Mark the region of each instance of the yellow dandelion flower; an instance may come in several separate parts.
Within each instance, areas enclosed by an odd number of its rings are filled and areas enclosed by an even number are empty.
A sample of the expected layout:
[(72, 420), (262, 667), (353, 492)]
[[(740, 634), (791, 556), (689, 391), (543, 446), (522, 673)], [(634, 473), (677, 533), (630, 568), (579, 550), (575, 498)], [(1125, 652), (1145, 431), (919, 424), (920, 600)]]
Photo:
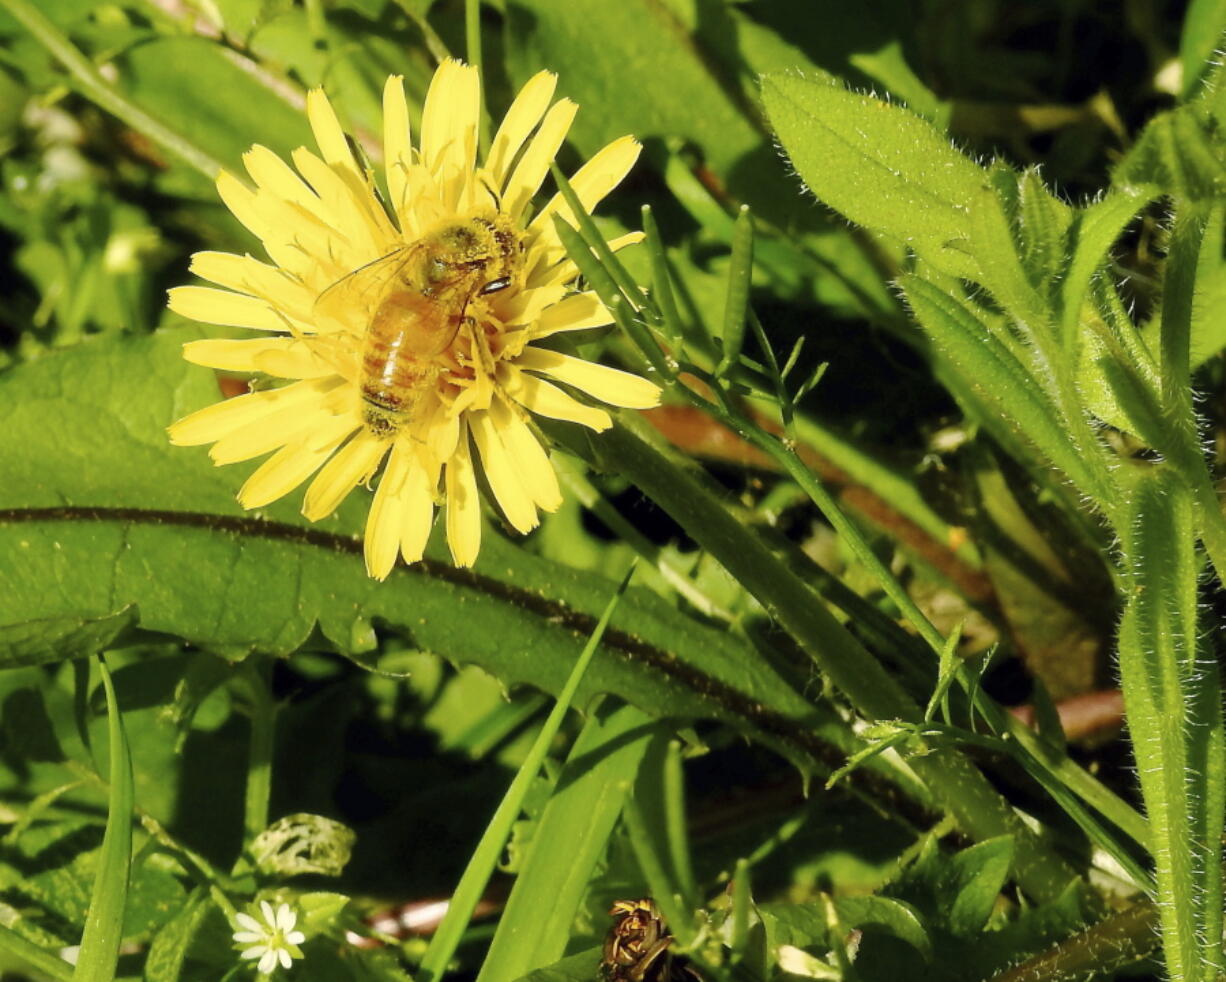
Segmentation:
[[(320, 153), (301, 147), (292, 154), (293, 166), (259, 145), (243, 157), (253, 187), (224, 171), (216, 182), (224, 203), (262, 243), (272, 263), (212, 251), (195, 255), (192, 270), (220, 288), (187, 285), (170, 291), (170, 309), (197, 321), (265, 332), (255, 339), (193, 341), (184, 347), (187, 360), (218, 369), (264, 373), (285, 383), (218, 403), (177, 421), (168, 431), (175, 445), (213, 444), (210, 455), (218, 465), (269, 455), (238, 491), (241, 505), (256, 509), (288, 494), (309, 479), (302, 512), (313, 522), (331, 514), (357, 485), (377, 480), (365, 532), (365, 563), (371, 576), (385, 578), (401, 554), (410, 563), (421, 559), (438, 506), (445, 507), (447, 542), (457, 565), (472, 565), (480, 546), (479, 470), (509, 525), (526, 533), (562, 501), (549, 454), (528, 422), (530, 413), (604, 430), (612, 423), (607, 413), (570, 395), (571, 388), (610, 405), (643, 409), (658, 402), (658, 387), (639, 377), (533, 344), (556, 333), (610, 324), (613, 319), (594, 294), (573, 289), (578, 274), (554, 233), (553, 215), (574, 218), (559, 194), (532, 215), (531, 206), (577, 111), (572, 101), (553, 101), (556, 77), (542, 71), (520, 91), (495, 134), (483, 166), (476, 162), (481, 85), (475, 68), (450, 60), (439, 66), (426, 96), (417, 146), (412, 145), (402, 78), (390, 77), (383, 93), (386, 204), (369, 172), (358, 165), (325, 93), (309, 93), (307, 113)], [(570, 179), (581, 201), (590, 210), (621, 182), (639, 156), (639, 143), (626, 136), (604, 147)], [(609, 243), (615, 249), (640, 240), (636, 232)]]

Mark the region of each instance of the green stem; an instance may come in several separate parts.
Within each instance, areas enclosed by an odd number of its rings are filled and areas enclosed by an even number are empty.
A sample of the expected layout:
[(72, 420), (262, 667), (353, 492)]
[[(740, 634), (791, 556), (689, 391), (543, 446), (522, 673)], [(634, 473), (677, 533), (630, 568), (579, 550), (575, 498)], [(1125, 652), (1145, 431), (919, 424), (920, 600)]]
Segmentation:
[(211, 180), (223, 169), (221, 163), (117, 92), (101, 75), (91, 61), (37, 8), (27, 0), (0, 0), (0, 4), (46, 48), (72, 75), (80, 92), (94, 103), (143, 135), (162, 146)]
[[(899, 719), (918, 723), (923, 717), (920, 709), (868, 651), (834, 617), (816, 595), (700, 485), (661, 454), (622, 427), (615, 427), (592, 441), (602, 458), (660, 505), (734, 577), (798, 643), (863, 716), (871, 720)], [(1076, 874), (1027, 829), (1010, 806), (969, 762), (954, 751), (941, 750), (913, 758), (908, 762), (969, 835), (979, 840), (1012, 833), (1018, 842), (1018, 880), (1035, 898), (1053, 899)]]
[(1098, 977), (1147, 957), (1156, 947), (1157, 910), (1147, 901), (1143, 901), (1105, 919), (1092, 927), (992, 977), (988, 982), (1069, 982), (1090, 977)]
[(1119, 632), (1120, 676), (1137, 769), (1149, 821), (1161, 934), (1169, 977), (1176, 982), (1196, 982), (1215, 977), (1221, 962), (1221, 845), (1222, 719), (1216, 665), (1197, 660), (1197, 578), (1199, 570), (1192, 502), (1178, 475), (1164, 468), (1138, 476), (1128, 501), (1129, 520), (1121, 531), (1124, 560), (1129, 576), (1129, 601)]

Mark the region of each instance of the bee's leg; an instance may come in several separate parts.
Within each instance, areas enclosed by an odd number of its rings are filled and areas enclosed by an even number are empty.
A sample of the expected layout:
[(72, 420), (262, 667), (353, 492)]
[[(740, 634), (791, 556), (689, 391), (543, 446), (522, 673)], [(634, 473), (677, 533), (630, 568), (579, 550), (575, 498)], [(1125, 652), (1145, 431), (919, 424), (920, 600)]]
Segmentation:
[(479, 328), (475, 319), (471, 317), (465, 317), (461, 328), (468, 333), (470, 344), (470, 349), (474, 354), (474, 368), (478, 364), (483, 372), (491, 378), (495, 374), (496, 368), (493, 357), (484, 334)]

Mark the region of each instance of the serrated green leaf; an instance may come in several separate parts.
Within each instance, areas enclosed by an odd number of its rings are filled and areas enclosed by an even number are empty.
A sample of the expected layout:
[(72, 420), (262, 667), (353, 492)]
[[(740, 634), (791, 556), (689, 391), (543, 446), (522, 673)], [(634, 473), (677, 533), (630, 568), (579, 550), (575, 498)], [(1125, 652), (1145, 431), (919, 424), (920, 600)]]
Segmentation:
[(961, 851), (944, 866), (938, 880), (938, 897), (951, 933), (959, 937), (971, 937), (984, 929), (1007, 879), (1013, 858), (1014, 844), (1012, 836), (1003, 836), (976, 844)]
[[(556, 693), (609, 588), (608, 580), (540, 560), (488, 534), (476, 571), (457, 570), (439, 559), (402, 569), (381, 585), (364, 576), (357, 539), (368, 503), (359, 489), (337, 516), (311, 527), (298, 514), (298, 501), (283, 501), (260, 517), (245, 515), (233, 499), (245, 468), (213, 468), (202, 451), (169, 447), (163, 429), (172, 420), (217, 398), (213, 374), (184, 364), (177, 349), (194, 331), (87, 344), (21, 367), (0, 380), (0, 455), (6, 462), (6, 480), (0, 488), (0, 547), (12, 559), (0, 569), (0, 625), (52, 617), (98, 618), (136, 604), (142, 628), (181, 637), (208, 647), (293, 652), (319, 628), (338, 650), (353, 654), (375, 618), (394, 626), (421, 647), (459, 662), (476, 662), (509, 685), (524, 683)], [(791, 731), (804, 741), (812, 711), (808, 702), (736, 637), (694, 622), (644, 590), (631, 589), (579, 694), (580, 705), (599, 692), (615, 692), (653, 715), (759, 721), (754, 725), (781, 738)]]
[(848, 91), (839, 79), (821, 72), (808, 75), (770, 74), (762, 78), (762, 98), (770, 120), (795, 169), (817, 198), (852, 221), (907, 245), (945, 273), (975, 279), (979, 265), (967, 253), (967, 222), (986, 181), (985, 171), (950, 145), (949, 140), (927, 121), (904, 108), (873, 97)]

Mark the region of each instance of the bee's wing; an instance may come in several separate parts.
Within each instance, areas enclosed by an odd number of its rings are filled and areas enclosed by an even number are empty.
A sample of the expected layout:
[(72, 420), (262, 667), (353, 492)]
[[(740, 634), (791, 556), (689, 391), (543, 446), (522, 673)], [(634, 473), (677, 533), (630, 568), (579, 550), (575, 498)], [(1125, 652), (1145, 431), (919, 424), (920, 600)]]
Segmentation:
[(315, 322), (326, 330), (340, 328), (350, 330), (366, 328), (377, 308), (420, 247), (420, 242), (402, 246), (362, 266), (341, 278), (321, 292), (314, 303), (313, 311)]

